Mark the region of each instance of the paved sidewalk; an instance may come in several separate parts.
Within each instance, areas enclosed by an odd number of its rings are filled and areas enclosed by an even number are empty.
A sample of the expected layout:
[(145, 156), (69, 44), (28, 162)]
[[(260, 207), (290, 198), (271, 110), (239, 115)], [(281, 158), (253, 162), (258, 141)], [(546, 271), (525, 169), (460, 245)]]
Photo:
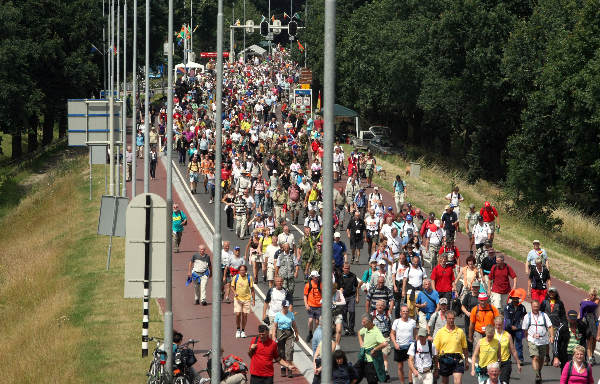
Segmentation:
[[(212, 234), (206, 231), (205, 225), (200, 218), (196, 209), (186, 195), (175, 187), (178, 182), (177, 175), (173, 174), (173, 202), (178, 204), (188, 217), (188, 224), (185, 228), (179, 253), (173, 253), (173, 302), (174, 328), (184, 334), (184, 340), (193, 339), (201, 340), (195, 347), (198, 361), (194, 367), (197, 371), (206, 368), (206, 360), (200, 355), (211, 348), (212, 332), (212, 279), (209, 280), (207, 297), (209, 306), (194, 305), (194, 294), (192, 286), (186, 286), (188, 263), (200, 244), (205, 244), (208, 253), (212, 256)], [(235, 339), (235, 318), (233, 312), (233, 304), (222, 304), (221, 332), (222, 347), (225, 351), (225, 355), (232, 353), (241, 357), (249, 366), (250, 358), (247, 353), (252, 337), (256, 336), (259, 323), (258, 318), (251, 314), (246, 327), (247, 339)], [(156, 179), (150, 182), (150, 192), (166, 198), (166, 172), (163, 161), (159, 161), (156, 172)], [(304, 383), (308, 380), (302, 374), (308, 375), (308, 379), (312, 381), (312, 374), (307, 368), (308, 360), (304, 354), (305, 359), (303, 372), (292, 379), (286, 378), (286, 382), (295, 383)], [(138, 158), (137, 165), (137, 181), (136, 188), (139, 193), (143, 193), (143, 162)], [(280, 381), (279, 366), (276, 363), (275, 372), (276, 382)], [(262, 311), (262, 303), (257, 295), (257, 309)], [(157, 299), (163, 312), (165, 303), (163, 299)], [(128, 183), (128, 194), (131, 198), (130, 182)], [(300, 361), (295, 361), (300, 368)]]

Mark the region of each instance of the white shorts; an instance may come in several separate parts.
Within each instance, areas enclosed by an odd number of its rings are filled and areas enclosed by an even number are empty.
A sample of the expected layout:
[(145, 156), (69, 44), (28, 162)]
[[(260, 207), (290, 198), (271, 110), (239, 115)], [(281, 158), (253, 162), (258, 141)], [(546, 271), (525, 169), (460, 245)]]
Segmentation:
[(269, 263), (267, 269), (267, 280), (269, 281), (273, 281), (274, 279), (275, 269), (273, 264)]

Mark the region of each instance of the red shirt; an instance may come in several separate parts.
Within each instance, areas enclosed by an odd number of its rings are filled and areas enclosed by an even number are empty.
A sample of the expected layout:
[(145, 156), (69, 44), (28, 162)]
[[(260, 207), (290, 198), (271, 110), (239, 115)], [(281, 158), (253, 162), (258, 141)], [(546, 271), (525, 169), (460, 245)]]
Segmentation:
[(273, 377), (274, 373), (273, 360), (279, 359), (277, 344), (269, 337), (265, 343), (262, 342), (258, 336), (253, 339), (257, 345), (257, 347), (251, 358), (250, 371), (251, 375), (263, 377)]
[(439, 251), (439, 255), (441, 255), (445, 253), (452, 252), (454, 253), (454, 266), (460, 265), (459, 264), (460, 252), (458, 248), (455, 246), (451, 247), (453, 248), (448, 248), (444, 246), (442, 246)]
[(439, 292), (450, 292), (452, 289), (452, 284), (454, 280), (454, 276), (453, 267), (451, 266), (442, 267), (440, 263), (433, 268), (430, 278), (435, 282), (435, 290)]
[(483, 217), (483, 221), (487, 223), (492, 222), (494, 221), (497, 216), (498, 218), (498, 213), (495, 207), (492, 206), (488, 208), (485, 207), (481, 208), (480, 213)]
[(508, 264), (504, 264), (504, 268), (499, 268), (498, 263), (492, 267), (490, 272), (489, 279), (493, 280), (492, 289), (491, 291), (496, 293), (503, 294), (508, 294), (511, 290), (509, 282), (509, 276), (514, 279), (516, 278), (516, 274), (512, 268)]

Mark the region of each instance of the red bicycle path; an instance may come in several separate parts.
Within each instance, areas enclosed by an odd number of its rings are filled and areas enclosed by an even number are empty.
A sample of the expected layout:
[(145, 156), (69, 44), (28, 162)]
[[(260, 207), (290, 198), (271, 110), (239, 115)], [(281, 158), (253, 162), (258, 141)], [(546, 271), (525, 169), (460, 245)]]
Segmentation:
[[(212, 306), (214, 302), (212, 298), (212, 279), (210, 279), (207, 288), (207, 306), (194, 305), (194, 291), (192, 285), (186, 286), (188, 265), (191, 257), (202, 243), (205, 247), (212, 260), (212, 254), (208, 245), (198, 229), (197, 224), (191, 220), (189, 210), (197, 208), (187, 206), (173, 187), (173, 203), (177, 203), (188, 217), (188, 223), (184, 230), (179, 253), (173, 253), (173, 267), (172, 271), (173, 293), (173, 327), (184, 335), (184, 340), (195, 339), (201, 341), (194, 346), (198, 361), (193, 367), (198, 371), (206, 368), (206, 359), (202, 358), (201, 354), (211, 349), (212, 337)], [(247, 338), (243, 339), (235, 339), (236, 328), (233, 310), (233, 304), (222, 303), (221, 328), (221, 343), (225, 355), (234, 354), (242, 358), (249, 367), (250, 359), (247, 352), (253, 337), (257, 336), (259, 320), (253, 313), (249, 314), (246, 329)], [(155, 180), (150, 180), (148, 192), (157, 194), (166, 199), (166, 171), (162, 161), (158, 161)], [(144, 165), (143, 160), (138, 158), (136, 164), (136, 193), (143, 193), (143, 183)], [(284, 379), (290, 383), (307, 383), (303, 375), (295, 373), (295, 377)], [(275, 363), (275, 382), (282, 380), (279, 371), (279, 365)], [(165, 299), (156, 299), (163, 314), (165, 310)], [(128, 196), (131, 200), (131, 183), (127, 183), (127, 190)], [(178, 176), (174, 172), (173, 179)]]

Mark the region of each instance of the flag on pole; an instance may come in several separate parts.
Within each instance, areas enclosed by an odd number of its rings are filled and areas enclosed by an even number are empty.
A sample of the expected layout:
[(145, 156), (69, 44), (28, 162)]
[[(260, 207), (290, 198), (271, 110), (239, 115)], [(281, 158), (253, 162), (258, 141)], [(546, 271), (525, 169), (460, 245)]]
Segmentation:
[(275, 16), (273, 14), (271, 18), (272, 22), (276, 21), (275, 20)]
[(296, 20), (301, 20), (301, 17), (300, 12), (296, 12), (292, 17), (293, 18), (298, 19)]
[(304, 47), (300, 42), (299, 40), (296, 40), (298, 45), (298, 49), (302, 52), (304, 51)]
[(321, 111), (321, 91), (319, 91), (318, 95), (317, 106), (317, 110)]
[(260, 23), (264, 22), (266, 19), (267, 18), (263, 15), (262, 14), (262, 18)]
[(285, 12), (284, 11), (283, 16), (284, 19), (289, 18), (289, 15)]

